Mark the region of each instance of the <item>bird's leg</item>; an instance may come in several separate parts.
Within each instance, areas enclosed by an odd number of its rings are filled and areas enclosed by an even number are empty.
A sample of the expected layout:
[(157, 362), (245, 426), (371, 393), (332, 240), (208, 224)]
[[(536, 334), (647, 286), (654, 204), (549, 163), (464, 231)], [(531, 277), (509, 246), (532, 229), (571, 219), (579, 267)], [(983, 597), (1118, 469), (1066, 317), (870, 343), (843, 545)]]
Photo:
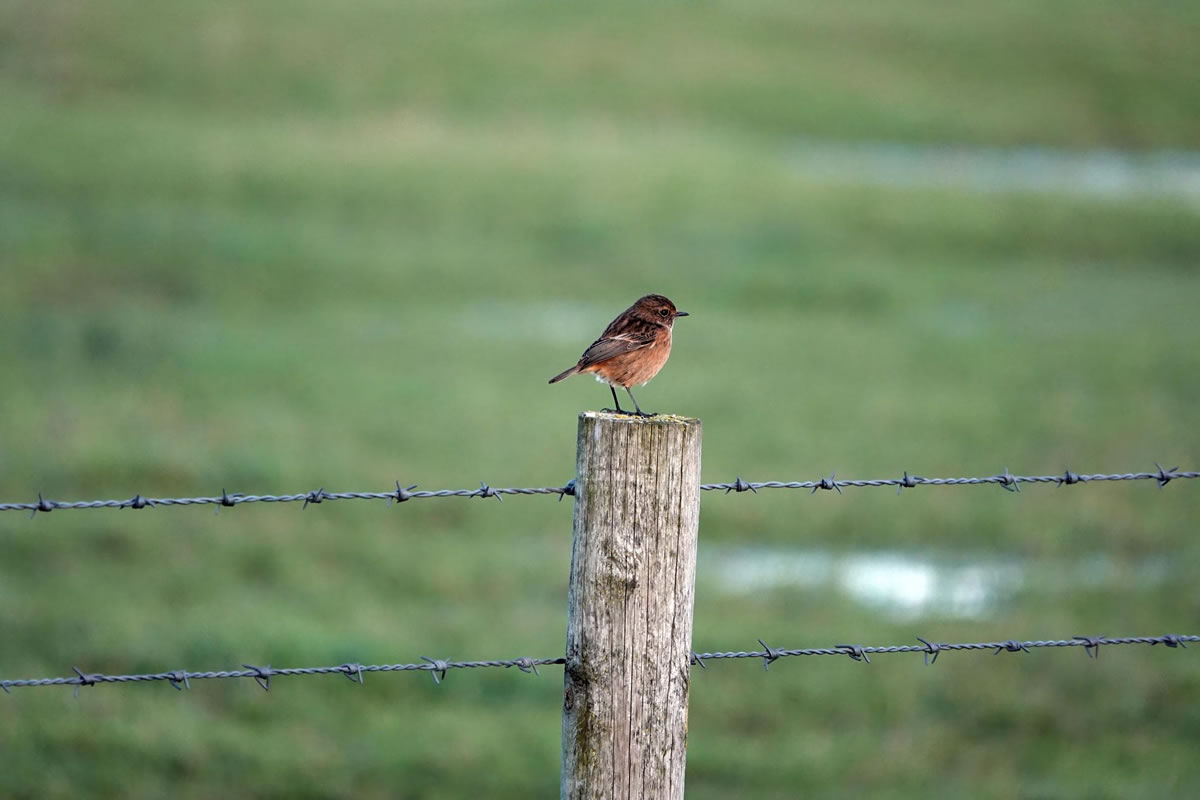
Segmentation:
[(634, 412), (628, 412), (621, 408), (614, 388), (610, 383), (610, 391), (614, 400), (615, 409), (602, 409), (602, 411), (609, 413), (615, 413), (624, 415), (627, 414), (631, 414)]
[[(655, 412), (645, 412), (641, 410), (634, 396), (633, 395), (630, 387), (625, 387), (627, 392), (629, 395), (635, 406), (636, 412), (636, 416), (647, 417), (657, 416)], [(615, 390), (614, 392), (614, 398), (615, 396)]]

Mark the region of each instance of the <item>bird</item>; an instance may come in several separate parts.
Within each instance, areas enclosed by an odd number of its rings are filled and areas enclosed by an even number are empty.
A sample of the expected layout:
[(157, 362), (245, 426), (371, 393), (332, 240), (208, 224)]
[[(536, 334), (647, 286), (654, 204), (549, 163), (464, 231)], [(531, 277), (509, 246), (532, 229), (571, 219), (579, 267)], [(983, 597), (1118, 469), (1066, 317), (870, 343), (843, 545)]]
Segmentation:
[[(679, 311), (671, 300), (659, 294), (649, 294), (641, 298), (615, 318), (605, 329), (599, 338), (586, 349), (577, 363), (549, 380), (550, 385), (579, 373), (593, 373), (600, 382), (608, 383), (616, 407), (615, 413), (649, 418), (655, 414), (642, 411), (631, 390), (632, 385), (644, 385), (656, 375), (667, 361), (671, 350), (673, 324), (678, 317), (690, 316), (688, 312)], [(637, 411), (621, 409), (615, 386), (625, 388)]]

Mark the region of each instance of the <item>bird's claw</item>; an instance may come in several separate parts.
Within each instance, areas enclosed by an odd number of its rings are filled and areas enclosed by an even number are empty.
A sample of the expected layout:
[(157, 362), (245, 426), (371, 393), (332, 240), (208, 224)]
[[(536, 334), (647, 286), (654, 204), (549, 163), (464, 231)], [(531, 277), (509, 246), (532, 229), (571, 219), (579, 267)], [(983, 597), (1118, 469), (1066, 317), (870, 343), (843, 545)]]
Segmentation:
[(646, 412), (638, 410), (628, 410), (619, 408), (615, 409), (607, 408), (603, 408), (599, 410), (603, 413), (609, 413), (627, 416), (643, 418), (649, 418), (657, 416), (658, 412)]

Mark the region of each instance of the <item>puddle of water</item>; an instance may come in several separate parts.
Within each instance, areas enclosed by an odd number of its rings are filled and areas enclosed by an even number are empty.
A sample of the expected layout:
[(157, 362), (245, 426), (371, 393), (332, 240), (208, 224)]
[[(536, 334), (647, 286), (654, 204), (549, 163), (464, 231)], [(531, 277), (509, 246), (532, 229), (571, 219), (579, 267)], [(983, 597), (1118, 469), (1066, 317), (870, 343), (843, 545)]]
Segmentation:
[(981, 193), (1013, 191), (1122, 197), (1131, 195), (1180, 197), (1200, 205), (1200, 151), (1154, 151), (1139, 153), (1115, 150), (1068, 151), (1049, 148), (993, 148), (946, 146), (926, 146), (884, 142), (852, 144), (809, 140), (798, 143), (787, 154), (788, 163), (799, 174), (816, 180), (893, 188), (947, 188)]
[(1166, 580), (1170, 571), (1164, 562), (1144, 562), (1131, 570), (1123, 569), (1102, 553), (1065, 563), (1038, 562), (1030, 564), (1017, 559), (972, 558), (880, 551), (834, 554), (824, 550), (792, 550), (764, 548), (727, 549), (702, 547), (699, 561), (700, 579), (712, 581), (717, 589), (728, 594), (749, 594), (772, 589), (831, 590), (894, 619), (905, 621), (930, 616), (984, 620), (1024, 590), (1035, 587), (1040, 591), (1066, 591), (1110, 585), (1154, 586)]

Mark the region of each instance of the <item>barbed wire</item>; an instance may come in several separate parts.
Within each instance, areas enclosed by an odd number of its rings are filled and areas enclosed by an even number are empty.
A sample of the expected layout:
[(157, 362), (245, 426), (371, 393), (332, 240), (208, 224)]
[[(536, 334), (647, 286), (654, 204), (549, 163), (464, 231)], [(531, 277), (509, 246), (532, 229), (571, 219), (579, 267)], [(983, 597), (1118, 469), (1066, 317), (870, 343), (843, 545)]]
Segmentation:
[(14, 511), (21, 510), (46, 513), (58, 509), (133, 508), (208, 505), (228, 507), (252, 503), (282, 503), (303, 502), (302, 508), (332, 500), (385, 500), (390, 503), (401, 503), (412, 499), (458, 497), (495, 498), (501, 502), (504, 495), (558, 495), (560, 500), (565, 495), (574, 495), (575, 483), (573, 479), (559, 487), (531, 487), (511, 488), (493, 487), (481, 482), (479, 489), (464, 489), (416, 490), (416, 484), (405, 487), (397, 480), (395, 490), (383, 492), (329, 492), (322, 488), (308, 492), (282, 495), (230, 493), (223, 489), (220, 496), (175, 497), (146, 497), (140, 494), (126, 500), (55, 501), (47, 499), (39, 492), (37, 503), (0, 503), (0, 511)]
[(705, 491), (719, 490), (756, 493), (760, 489), (810, 489), (812, 494), (819, 490), (835, 490), (840, 494), (842, 488), (872, 488), (896, 486), (898, 493), (905, 488), (914, 488), (921, 485), (938, 486), (951, 486), (995, 484), (1009, 491), (1018, 492), (1021, 483), (1039, 483), (1054, 484), (1058, 487), (1093, 482), (1155, 480), (1161, 489), (1174, 479), (1200, 479), (1200, 472), (1180, 471), (1177, 466), (1166, 470), (1156, 463), (1155, 472), (1131, 472), (1108, 474), (1080, 474), (1068, 470), (1056, 475), (1013, 475), (1007, 469), (1002, 473), (990, 476), (972, 477), (926, 478), (904, 472), (902, 478), (878, 479), (837, 479), (834, 472), (828, 477), (813, 481), (777, 482), (745, 482), (740, 476), (732, 483), (702, 484), (700, 488)]
[(427, 671), (432, 673), (435, 683), (440, 684), (449, 670), (460, 669), (515, 668), (523, 672), (538, 674), (537, 666), (566, 663), (564, 657), (539, 659), (524, 657), (509, 660), (453, 661), (424, 657), (422, 662), (402, 664), (364, 665), (356, 663), (319, 667), (281, 668), (243, 664), (242, 670), (204, 671), (177, 670), (166, 672), (141, 674), (109, 675), (101, 673), (86, 673), (74, 667), (75, 676), (36, 679), (0, 680), (0, 687), (6, 694), (14, 687), (34, 687), (64, 685), (89, 686), (105, 683), (128, 683), (166, 681), (177, 689), (190, 688), (190, 680), (252, 678), (265, 690), (269, 690), (271, 678), (275, 676), (308, 676), (330, 674), (341, 674), (353, 681), (362, 684), (364, 674), (375, 672)]
[[(561, 486), (545, 487), (497, 488), (481, 482), (479, 489), (416, 490), (417, 485), (403, 486), (397, 480), (395, 489), (383, 492), (329, 492), (322, 488), (309, 492), (280, 495), (229, 493), (223, 489), (220, 496), (175, 497), (146, 497), (140, 494), (125, 500), (56, 501), (45, 498), (39, 493), (37, 502), (16, 502), (0, 503), (0, 511), (30, 511), (34, 515), (61, 509), (134, 508), (208, 505), (228, 507), (252, 503), (282, 503), (303, 502), (303, 508), (326, 501), (345, 500), (385, 500), (390, 503), (401, 503), (413, 499), (456, 497), (504, 500), (502, 495), (557, 495), (560, 502), (564, 496), (574, 496), (576, 483), (573, 478)], [(970, 477), (927, 478), (905, 472), (901, 478), (879, 479), (837, 479), (835, 473), (819, 480), (746, 482), (739, 475), (734, 482), (701, 484), (701, 491), (748, 492), (757, 493), (759, 489), (800, 489), (837, 491), (840, 495), (843, 488), (860, 488), (897, 487), (897, 491), (918, 486), (954, 486), (996, 484), (1009, 491), (1018, 492), (1021, 483), (1041, 483), (1067, 486), (1095, 482), (1154, 480), (1161, 489), (1174, 479), (1200, 479), (1200, 472), (1165, 469), (1156, 464), (1156, 471), (1103, 474), (1079, 474), (1069, 470), (1057, 475), (1013, 475), (1007, 470), (997, 475)]]
[(921, 644), (889, 646), (865, 646), (849, 644), (841, 644), (828, 648), (776, 649), (758, 639), (763, 651), (747, 651), (692, 653), (690, 663), (704, 667), (706, 660), (756, 658), (762, 658), (764, 669), (779, 658), (801, 656), (849, 656), (852, 660), (870, 663), (870, 654), (923, 653), (926, 664), (933, 664), (940, 653), (948, 651), (990, 651), (994, 654), (1028, 652), (1032, 649), (1054, 647), (1083, 647), (1089, 657), (1098, 658), (1100, 647), (1141, 644), (1150, 645), (1163, 644), (1171, 648), (1186, 648), (1186, 642), (1200, 642), (1200, 635), (1164, 635), (1151, 637), (1135, 637), (1077, 636), (1067, 639), (955, 643), (939, 642), (916, 637)]
[[(431, 673), (435, 684), (441, 684), (448, 671), (457, 669), (516, 668), (523, 672), (539, 675), (538, 666), (566, 664), (566, 657), (473, 661), (452, 661), (421, 656), (422, 662), (401, 664), (365, 665), (354, 663), (320, 667), (282, 668), (244, 664), (242, 670), (206, 671), (177, 670), (159, 673), (110, 675), (101, 673), (85, 673), (76, 667), (74, 676), (35, 679), (0, 680), (0, 688), (7, 694), (13, 688), (69, 685), (76, 688), (108, 683), (133, 683), (165, 681), (178, 690), (191, 688), (191, 680), (252, 678), (264, 690), (269, 691), (271, 679), (277, 676), (306, 676), (339, 674), (361, 685), (367, 673), (422, 671)], [(806, 656), (846, 656), (855, 661), (870, 663), (870, 654), (922, 653), (926, 664), (934, 664), (941, 653), (951, 651), (981, 651), (1027, 653), (1036, 648), (1065, 647), (1082, 647), (1090, 658), (1098, 658), (1100, 647), (1142, 644), (1151, 646), (1162, 644), (1169, 648), (1186, 648), (1187, 642), (1200, 642), (1200, 635), (1167, 635), (1158, 636), (1115, 637), (1097, 636), (1077, 636), (1069, 639), (948, 643), (917, 637), (920, 644), (887, 646), (867, 646), (844, 644), (820, 648), (780, 649), (769, 646), (760, 638), (761, 651), (691, 652), (690, 663), (706, 669), (706, 661), (726, 659), (762, 659), (764, 668), (780, 658)]]

